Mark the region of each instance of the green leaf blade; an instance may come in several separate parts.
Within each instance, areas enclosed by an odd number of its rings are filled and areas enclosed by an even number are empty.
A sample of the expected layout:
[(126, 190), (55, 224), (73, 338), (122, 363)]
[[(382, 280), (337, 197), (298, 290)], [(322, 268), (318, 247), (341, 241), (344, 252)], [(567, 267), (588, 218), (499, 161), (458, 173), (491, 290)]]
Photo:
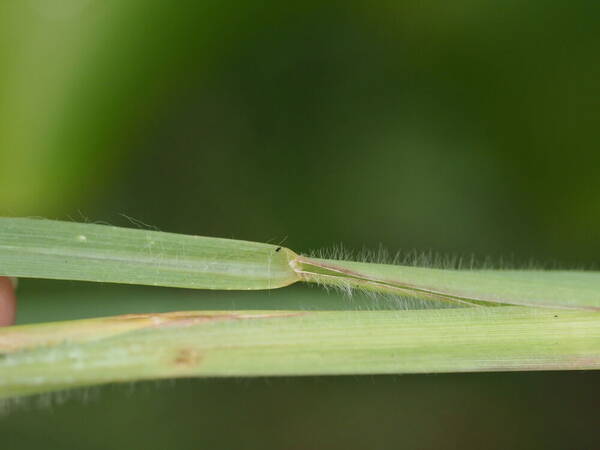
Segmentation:
[(177, 234), (146, 230), (140, 230), (93, 224), (85, 224), (39, 219), (15, 218), (0, 218), (0, 275), (7, 276), (78, 280), (205, 289), (268, 289), (285, 286), (297, 281), (298, 277), (288, 263), (295, 255), (290, 250), (267, 244), (244, 241)]

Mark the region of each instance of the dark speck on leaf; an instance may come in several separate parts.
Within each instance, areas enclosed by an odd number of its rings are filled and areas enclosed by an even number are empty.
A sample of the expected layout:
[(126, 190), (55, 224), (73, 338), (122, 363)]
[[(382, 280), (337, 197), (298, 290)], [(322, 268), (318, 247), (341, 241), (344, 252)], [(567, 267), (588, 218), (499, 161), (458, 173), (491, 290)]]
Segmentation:
[(282, 247), (277, 247), (275, 251), (278, 252), (280, 251)]

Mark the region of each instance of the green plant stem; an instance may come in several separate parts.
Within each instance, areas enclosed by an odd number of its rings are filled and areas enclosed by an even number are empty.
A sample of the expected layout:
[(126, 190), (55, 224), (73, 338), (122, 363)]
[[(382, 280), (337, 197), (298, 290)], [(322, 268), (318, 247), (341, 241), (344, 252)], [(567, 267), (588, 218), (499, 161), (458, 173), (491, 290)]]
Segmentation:
[(530, 370), (565, 370), (598, 369), (600, 365), (600, 312), (507, 307), (503, 308), (467, 308), (436, 310), (339, 312), (257, 311), (190, 312), (125, 316), (12, 327), (0, 330), (0, 398), (79, 386), (138, 380), (198, 376), (204, 377), (412, 373)]
[(428, 268), (309, 258), (299, 256), (291, 262), (304, 281), (338, 287), (344, 290), (356, 288), (365, 290), (451, 302), (473, 306), (519, 305), (524, 306), (592, 310), (600, 310), (600, 273), (588, 271), (495, 270), (461, 270)]

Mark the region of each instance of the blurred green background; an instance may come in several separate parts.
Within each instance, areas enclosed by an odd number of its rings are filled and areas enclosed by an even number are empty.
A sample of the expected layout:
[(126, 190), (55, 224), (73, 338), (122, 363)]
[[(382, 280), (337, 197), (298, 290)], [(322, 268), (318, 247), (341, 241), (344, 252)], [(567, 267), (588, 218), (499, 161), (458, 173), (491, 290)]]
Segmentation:
[[(0, 2), (0, 214), (103, 222), (136, 227), (123, 214), (165, 231), (280, 242), (301, 253), (342, 243), (349, 248), (426, 249), (448, 253), (594, 268), (600, 251), (600, 57), (599, 1), (412, 1), (280, 2), (112, 0), (25, 0)], [(1, 448), (91, 449), (142, 448), (280, 449), (355, 448), (599, 448), (597, 415), (600, 373), (583, 372), (214, 380), (188, 380), (97, 388), (64, 398), (41, 398), (10, 409), (0, 420)], [(344, 308), (347, 301), (312, 289), (293, 288), (269, 293), (220, 293), (21, 280), (19, 323), (25, 323), (131, 312), (232, 308)]]

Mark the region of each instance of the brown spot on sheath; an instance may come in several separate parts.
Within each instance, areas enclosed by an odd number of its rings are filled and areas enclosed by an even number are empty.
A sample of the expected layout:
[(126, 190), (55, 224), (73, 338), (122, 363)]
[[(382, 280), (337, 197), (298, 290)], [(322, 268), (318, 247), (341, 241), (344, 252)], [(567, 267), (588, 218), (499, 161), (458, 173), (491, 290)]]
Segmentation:
[(23, 325), (0, 328), (0, 354), (6, 354), (37, 347), (51, 347), (65, 343), (96, 341), (125, 333), (135, 332), (139, 330), (166, 327), (184, 327), (217, 321), (236, 320), (271, 319), (305, 315), (311, 313), (303, 311), (277, 311), (235, 312), (231, 311), (213, 312), (184, 311), (180, 312), (144, 314), (130, 314), (105, 318), (77, 320), (64, 322), (33, 325)]
[(192, 367), (196, 366), (200, 364), (202, 360), (202, 354), (194, 349), (187, 348), (183, 348), (178, 350), (173, 361), (174, 365), (178, 367)]
[(203, 323), (224, 321), (231, 320), (240, 320), (263, 319), (297, 316), (306, 314), (302, 312), (289, 311), (245, 313), (235, 312), (184, 312), (176, 312), (153, 314), (131, 314), (114, 317), (112, 320), (125, 321), (143, 321), (147, 323), (149, 328), (180, 327), (185, 327)]

